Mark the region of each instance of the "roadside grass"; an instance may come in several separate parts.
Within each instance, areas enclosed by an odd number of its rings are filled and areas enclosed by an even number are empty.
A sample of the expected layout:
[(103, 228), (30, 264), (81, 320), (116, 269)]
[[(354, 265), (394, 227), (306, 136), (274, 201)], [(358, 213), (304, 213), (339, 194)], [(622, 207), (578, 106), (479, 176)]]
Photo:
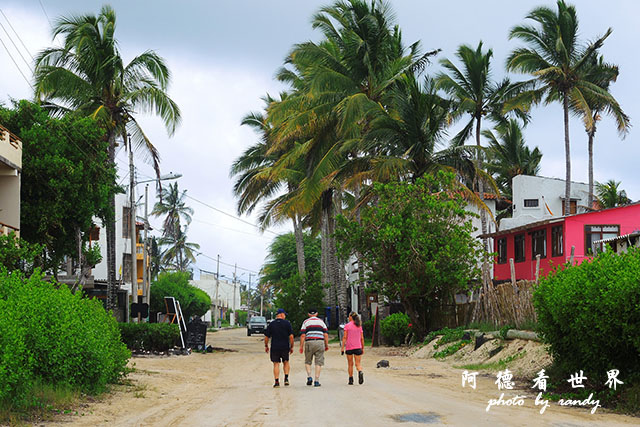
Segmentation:
[(81, 400), (83, 395), (78, 391), (68, 386), (54, 385), (39, 382), (34, 388), (32, 405), (24, 408), (18, 408), (7, 406), (0, 406), (0, 424), (4, 425), (17, 426), (30, 425), (34, 423), (38, 424), (43, 421), (47, 421), (52, 420), (55, 415), (64, 414), (77, 413), (76, 407)]
[(507, 368), (510, 363), (514, 361), (523, 357), (527, 353), (524, 351), (499, 360), (495, 362), (487, 363), (480, 363), (459, 365), (455, 365), (454, 368), (470, 370), (480, 370), (499, 371)]

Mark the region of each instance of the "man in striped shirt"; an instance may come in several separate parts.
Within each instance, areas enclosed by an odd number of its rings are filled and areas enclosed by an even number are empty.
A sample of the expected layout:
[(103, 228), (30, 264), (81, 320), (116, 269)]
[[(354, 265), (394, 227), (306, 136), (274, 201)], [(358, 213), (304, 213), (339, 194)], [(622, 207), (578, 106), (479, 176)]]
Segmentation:
[[(326, 324), (322, 320), (317, 317), (317, 310), (313, 308), (308, 311), (309, 318), (304, 321), (301, 328), (300, 349), (300, 354), (305, 353), (305, 366), (307, 373), (307, 385), (314, 385), (316, 388), (320, 386), (319, 378), (322, 366), (324, 365), (324, 352), (329, 349), (328, 342), (328, 332)], [(311, 363), (315, 357), (315, 382), (311, 376)]]

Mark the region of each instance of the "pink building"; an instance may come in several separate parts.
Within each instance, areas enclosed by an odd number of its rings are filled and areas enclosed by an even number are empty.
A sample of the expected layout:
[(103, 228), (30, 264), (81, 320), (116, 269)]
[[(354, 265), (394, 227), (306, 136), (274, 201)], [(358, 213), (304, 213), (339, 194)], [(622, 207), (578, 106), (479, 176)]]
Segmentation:
[(494, 280), (509, 280), (511, 277), (509, 259), (514, 258), (516, 279), (535, 280), (536, 255), (540, 254), (540, 275), (544, 276), (556, 265), (570, 261), (572, 247), (574, 247), (574, 264), (580, 264), (583, 260), (592, 258), (594, 247), (593, 242), (618, 236), (640, 230), (640, 202), (631, 205), (542, 220), (521, 226), (488, 234), (494, 240), (494, 251), (498, 254), (494, 261)]

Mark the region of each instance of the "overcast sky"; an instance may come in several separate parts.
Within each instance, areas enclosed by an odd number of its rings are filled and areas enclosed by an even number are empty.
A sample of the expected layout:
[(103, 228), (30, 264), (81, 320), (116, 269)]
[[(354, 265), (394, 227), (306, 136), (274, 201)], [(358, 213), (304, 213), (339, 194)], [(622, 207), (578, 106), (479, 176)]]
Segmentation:
[[(229, 171), (232, 161), (257, 139), (251, 129), (239, 125), (244, 114), (262, 108), (260, 97), (267, 93), (275, 94), (284, 88), (272, 78), (293, 44), (320, 37), (309, 25), (312, 14), (329, 1), (241, 0), (215, 1), (110, 1), (117, 14), (116, 37), (125, 62), (145, 50), (152, 49), (165, 58), (172, 73), (172, 82), (169, 93), (182, 109), (183, 123), (174, 136), (169, 139), (159, 119), (142, 118), (143, 127), (162, 155), (161, 172), (182, 173), (178, 186), (191, 197), (230, 214), (236, 213)], [(539, 5), (555, 6), (555, 2), (494, 0), (474, 1), (451, 0), (446, 2), (397, 0), (391, 2), (406, 45), (420, 39), (424, 50), (443, 49), (438, 58), (451, 58), (459, 44), (475, 45), (481, 40), (494, 51), (493, 72), (496, 79), (504, 77), (504, 62), (507, 55), (519, 42), (507, 40), (508, 29), (521, 22), (528, 11)], [(607, 1), (576, 0), (582, 39), (592, 40), (612, 26), (613, 32), (601, 50), (607, 61), (620, 65), (620, 76), (611, 90), (634, 124), (640, 116), (640, 100), (634, 75), (640, 72), (640, 60), (635, 51), (640, 37), (637, 20), (640, 4), (632, 0)], [(197, 268), (215, 272), (215, 257), (219, 254), (223, 263), (238, 264), (240, 279), (247, 282), (250, 270), (254, 273), (260, 269), (273, 234), (290, 230), (289, 224), (261, 234), (253, 227), (216, 211), (192, 199), (187, 200), (195, 212), (189, 231), (189, 240), (200, 244), (203, 255), (197, 258)], [(91, 0), (2, 0), (0, 20), (29, 64), (31, 55), (52, 44), (49, 21), (63, 15), (97, 13), (104, 2)], [(618, 180), (633, 200), (640, 198), (638, 129), (633, 128), (625, 140), (620, 140), (610, 118), (605, 118), (598, 128), (594, 151), (596, 181)], [(562, 112), (559, 105), (534, 108), (531, 123), (524, 132), (530, 147), (538, 146), (543, 152), (541, 175), (564, 178), (564, 151)], [(13, 63), (4, 47), (0, 47), (0, 102), (7, 104), (10, 99), (31, 98), (31, 88)], [(571, 119), (572, 177), (574, 181), (588, 181), (586, 135), (580, 121)], [(31, 72), (1, 27), (0, 38), (28, 80)], [(138, 164), (140, 181), (154, 175), (149, 165)], [(121, 178), (126, 178), (127, 155), (118, 153)], [(220, 273), (230, 278), (234, 268), (222, 264)], [(8, 23), (13, 27), (30, 52), (26, 53)], [(431, 74), (438, 70), (437, 61), (425, 70)], [(160, 227), (160, 220), (153, 220), (151, 224)], [(243, 218), (253, 223), (255, 218)]]

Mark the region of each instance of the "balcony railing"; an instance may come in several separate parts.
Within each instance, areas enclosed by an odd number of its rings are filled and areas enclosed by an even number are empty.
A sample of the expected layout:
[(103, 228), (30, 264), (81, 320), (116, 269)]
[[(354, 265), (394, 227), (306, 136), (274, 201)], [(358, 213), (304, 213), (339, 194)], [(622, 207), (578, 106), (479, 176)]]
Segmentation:
[(13, 232), (18, 236), (19, 236), (19, 229), (9, 225), (0, 222), (0, 235), (7, 235)]

